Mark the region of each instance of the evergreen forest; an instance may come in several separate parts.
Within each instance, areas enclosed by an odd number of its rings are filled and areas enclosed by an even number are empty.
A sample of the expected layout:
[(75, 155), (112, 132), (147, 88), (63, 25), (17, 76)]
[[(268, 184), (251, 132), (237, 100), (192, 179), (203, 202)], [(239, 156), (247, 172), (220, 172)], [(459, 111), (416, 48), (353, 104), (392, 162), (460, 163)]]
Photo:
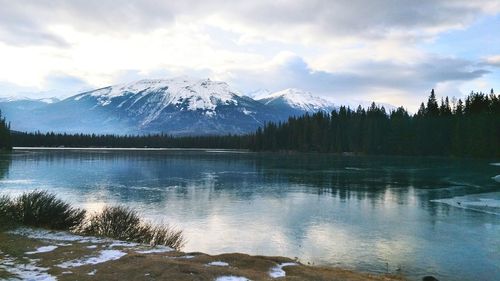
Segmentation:
[(500, 157), (500, 95), (496, 95), (493, 90), (488, 94), (473, 91), (463, 100), (451, 100), (447, 97), (438, 101), (433, 89), (428, 99), (415, 114), (410, 114), (405, 108), (401, 107), (388, 112), (385, 108), (374, 103), (366, 109), (359, 106), (356, 110), (343, 106), (330, 113), (321, 112), (293, 117), (284, 122), (266, 124), (254, 133), (245, 135), (205, 136), (192, 136), (176, 137), (164, 134), (127, 136), (107, 135), (51, 133), (32, 133), (14, 132), (9, 135), (9, 126), (0, 114), (0, 147), (10, 147), (11, 141), (14, 146), (71, 147), (105, 147), (193, 148), (249, 149), (253, 151), (284, 151), (364, 154), (475, 157)]

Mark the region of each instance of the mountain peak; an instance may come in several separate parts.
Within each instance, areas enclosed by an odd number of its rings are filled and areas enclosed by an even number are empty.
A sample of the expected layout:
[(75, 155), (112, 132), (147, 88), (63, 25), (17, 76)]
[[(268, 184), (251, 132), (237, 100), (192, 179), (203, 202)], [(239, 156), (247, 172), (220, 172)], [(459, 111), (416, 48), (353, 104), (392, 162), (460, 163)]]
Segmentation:
[(246, 95), (256, 100), (257, 100), (268, 97), (271, 93), (271, 91), (267, 89), (261, 88), (247, 93)]
[(74, 101), (89, 96), (96, 98), (101, 106), (106, 106), (110, 104), (115, 100), (120, 100), (126, 97), (138, 100), (154, 95), (159, 104), (160, 110), (165, 107), (172, 105), (176, 106), (183, 105), (187, 105), (187, 110), (214, 110), (219, 103), (228, 104), (236, 102), (234, 98), (238, 93), (232, 91), (227, 83), (213, 80), (209, 78), (203, 79), (197, 79), (184, 76), (167, 79), (144, 79), (127, 83), (114, 85), (88, 92), (83, 93), (74, 97)]
[(258, 99), (266, 105), (279, 105), (284, 103), (298, 110), (301, 110), (309, 112), (326, 111), (331, 111), (334, 107), (333, 103), (322, 98), (315, 96), (310, 92), (295, 88), (290, 88), (272, 93), (266, 96)]
[(47, 104), (50, 100), (27, 103), (11, 103), (5, 102), (1, 105), (7, 116), (15, 125), (15, 130), (30, 131), (36, 130), (81, 133), (110, 133), (125, 134), (166, 133), (174, 135), (237, 134), (252, 132), (267, 122), (287, 120), (291, 116), (298, 116), (308, 112), (330, 112), (332, 104), (307, 92), (297, 89), (288, 89), (274, 93), (267, 90), (260, 90), (254, 94), (264, 95), (264, 100), (243, 96), (232, 90), (228, 84), (208, 78), (201, 79), (183, 76), (165, 79), (144, 79), (105, 87), (81, 93), (58, 102)]

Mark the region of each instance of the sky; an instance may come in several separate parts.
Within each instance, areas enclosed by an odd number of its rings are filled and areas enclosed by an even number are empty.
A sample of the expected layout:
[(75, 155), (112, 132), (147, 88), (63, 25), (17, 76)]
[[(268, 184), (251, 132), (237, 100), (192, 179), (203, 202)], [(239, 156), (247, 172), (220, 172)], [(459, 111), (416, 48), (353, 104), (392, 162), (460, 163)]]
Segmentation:
[(276, 91), (288, 88), (300, 88), (338, 103), (358, 101), (373, 101), (404, 106), (414, 111), (434, 87), (438, 96), (462, 97), (472, 91), (500, 90), (500, 0), (321, 0), (229, 1), (223, 0), (185, 1), (40, 0), (0, 1), (0, 96), (40, 98), (55, 96), (61, 98), (70, 96), (86, 90), (147, 78), (165, 78), (185, 76), (225, 81), (235, 90), (243, 94), (262, 89)]

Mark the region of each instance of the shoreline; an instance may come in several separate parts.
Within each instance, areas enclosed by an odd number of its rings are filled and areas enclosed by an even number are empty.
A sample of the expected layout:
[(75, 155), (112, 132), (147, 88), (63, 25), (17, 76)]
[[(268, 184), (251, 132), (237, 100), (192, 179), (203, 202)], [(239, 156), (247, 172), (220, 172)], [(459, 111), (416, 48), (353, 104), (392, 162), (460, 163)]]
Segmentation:
[(52, 146), (42, 147), (38, 146), (18, 147), (14, 146), (9, 150), (0, 150), (0, 153), (10, 153), (18, 151), (103, 151), (135, 151), (139, 152), (170, 151), (180, 152), (179, 151), (199, 152), (222, 153), (247, 154), (259, 154), (263, 155), (270, 154), (289, 156), (298, 155), (327, 155), (339, 157), (388, 157), (396, 159), (401, 158), (447, 160), (459, 160), (463, 161), (472, 160), (476, 161), (483, 160), (494, 162), (499, 160), (493, 156), (483, 157), (466, 156), (446, 155), (427, 155), (393, 154), (369, 154), (349, 152), (341, 152), (343, 153), (333, 152), (304, 151), (284, 150), (277, 151), (263, 150), (258, 150), (230, 148), (204, 148), (188, 147), (184, 148), (180, 147), (56, 147)]
[(231, 253), (212, 255), (196, 252), (189, 253), (179, 252), (163, 246), (152, 247), (139, 244), (103, 238), (80, 236), (66, 232), (27, 228), (21, 228), (6, 232), (0, 232), (0, 278), (14, 278), (44, 280), (161, 280), (218, 280), (223, 281), (238, 280), (310, 280), (383, 281), (397, 281), (406, 280), (402, 276), (386, 274), (373, 274), (332, 267), (304, 265), (293, 259), (277, 256), (253, 256), (241, 253)]
[(138, 147), (13, 147), (11, 151), (20, 150), (18, 151), (27, 150), (82, 150), (93, 151), (91, 150), (100, 151), (106, 150), (113, 151), (224, 151), (236, 153), (246, 153), (252, 151), (245, 149), (233, 149), (211, 148), (164, 148), (146, 147), (142, 148)]

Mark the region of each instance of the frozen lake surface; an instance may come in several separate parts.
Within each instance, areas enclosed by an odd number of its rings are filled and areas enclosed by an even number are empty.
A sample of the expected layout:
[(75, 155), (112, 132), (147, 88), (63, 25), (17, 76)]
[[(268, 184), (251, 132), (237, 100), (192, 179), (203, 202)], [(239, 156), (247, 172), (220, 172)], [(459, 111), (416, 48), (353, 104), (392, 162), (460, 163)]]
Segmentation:
[(0, 194), (19, 194), (25, 191), (37, 189), (48, 190), (78, 206), (91, 210), (98, 210), (107, 204), (122, 204), (139, 210), (143, 216), (153, 221), (170, 223), (184, 230), (188, 242), (184, 251), (200, 251), (214, 254), (229, 252), (297, 257), (303, 262), (344, 267), (372, 272), (401, 272), (414, 281), (425, 275), (433, 275), (443, 280), (500, 280), (500, 183), (496, 180), (500, 174), (498, 159), (480, 160), (460, 160), (429, 158), (339, 156), (314, 154), (261, 154), (222, 150), (38, 150), (18, 149), (11, 155), (0, 155)]

